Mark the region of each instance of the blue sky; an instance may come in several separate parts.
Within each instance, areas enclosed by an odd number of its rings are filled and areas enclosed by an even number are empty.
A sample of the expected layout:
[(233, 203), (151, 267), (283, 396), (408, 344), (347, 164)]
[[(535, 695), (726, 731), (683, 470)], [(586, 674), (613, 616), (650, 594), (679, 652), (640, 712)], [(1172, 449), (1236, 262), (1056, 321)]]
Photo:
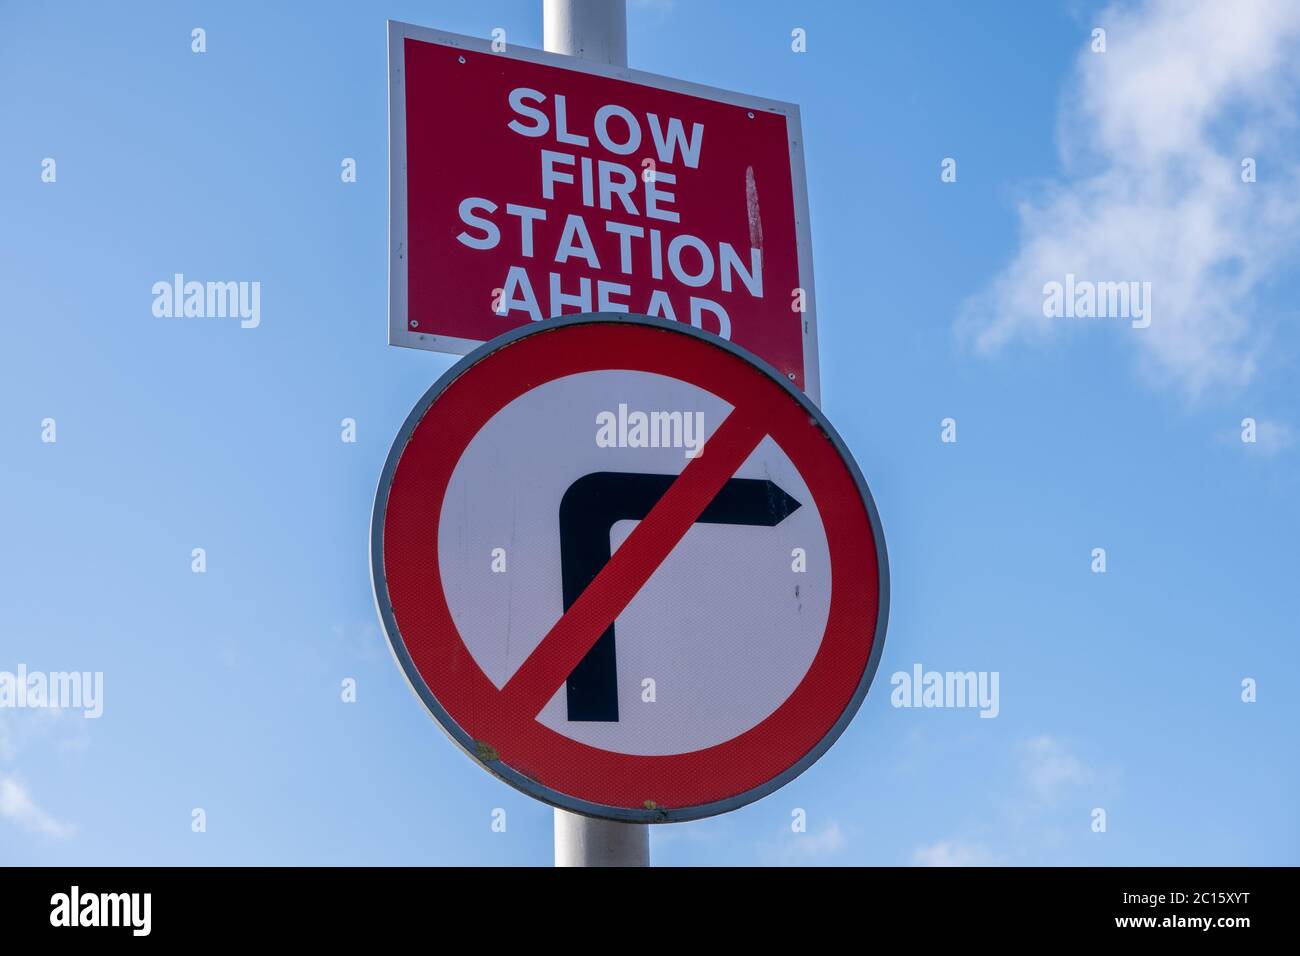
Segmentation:
[[(1295, 864), (1300, 861), (1296, 743), (1298, 467), (1296, 101), (1300, 16), (1288, 3), (1058, 4), (631, 2), (629, 63), (632, 67), (801, 104), (805, 130), (825, 410), (858, 458), (883, 516), (893, 582), (888, 642), (876, 684), (851, 728), (813, 769), (777, 793), (726, 817), (654, 830), (656, 863)], [(103, 671), (104, 716), (0, 708), (0, 862), (16, 864), (549, 864), (552, 811), (496, 781), (450, 745), (409, 691), (381, 638), (370, 589), (366, 538), (375, 482), (401, 420), (452, 358), (386, 346), (386, 17), (540, 47), (540, 3), (305, 4), (8, 2), (0, 14), (0, 297), (6, 317), (1, 377), (0, 669)], [(261, 326), (154, 318), (150, 287), (174, 273), (261, 281)], [(1040, 287), (1065, 275), (1153, 282), (1154, 321), (1043, 319)], [(890, 674), (924, 668), (999, 672), (1000, 714), (890, 707)], [(357, 159), (358, 182), (340, 183), (341, 158)], [(356, 418), (359, 441), (339, 441), (341, 418)], [(206, 548), (208, 572), (191, 574), (192, 548)], [(358, 681), (358, 703), (339, 701), (344, 677)], [(193, 27), (207, 30), (208, 53), (190, 52)], [(1257, 182), (1241, 182), (1240, 159), (1257, 159)], [(957, 159), (957, 182), (940, 182), (943, 158)], [(793, 28), (807, 30), (807, 53), (790, 51)], [(1088, 49), (1097, 26), (1107, 28), (1107, 52)], [(952, 417), (958, 441), (940, 442), (940, 420)], [(43, 158), (57, 160), (57, 182), (41, 182)], [(1258, 441), (1241, 441), (1244, 417), (1257, 419)], [(56, 419), (57, 443), (40, 441), (44, 418)], [(1096, 547), (1107, 549), (1106, 574), (1089, 569)], [(206, 833), (190, 831), (194, 807), (207, 811)], [(793, 809), (807, 811), (807, 833), (791, 832)], [(1092, 832), (1092, 809), (1106, 809), (1107, 832)], [(507, 810), (506, 833), (491, 830), (493, 808)], [(1257, 702), (1241, 700), (1244, 678), (1257, 681)]]

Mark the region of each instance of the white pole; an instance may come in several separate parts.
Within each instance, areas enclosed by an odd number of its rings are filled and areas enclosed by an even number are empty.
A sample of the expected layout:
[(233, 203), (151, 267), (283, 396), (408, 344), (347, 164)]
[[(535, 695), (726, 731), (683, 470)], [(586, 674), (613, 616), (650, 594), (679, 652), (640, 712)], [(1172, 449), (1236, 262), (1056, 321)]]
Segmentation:
[(649, 825), (623, 823), (587, 817), (557, 809), (554, 813), (555, 866), (559, 867), (602, 866), (635, 867), (649, 865)]
[[(627, 62), (626, 0), (543, 0), (544, 46), (547, 51), (583, 58), (604, 64), (625, 67)], [(588, 817), (557, 809), (554, 813), (555, 866), (649, 866), (649, 829), (647, 825), (627, 824)]]
[(626, 0), (543, 0), (544, 46), (547, 51), (583, 58), (604, 64), (625, 67), (627, 62)]

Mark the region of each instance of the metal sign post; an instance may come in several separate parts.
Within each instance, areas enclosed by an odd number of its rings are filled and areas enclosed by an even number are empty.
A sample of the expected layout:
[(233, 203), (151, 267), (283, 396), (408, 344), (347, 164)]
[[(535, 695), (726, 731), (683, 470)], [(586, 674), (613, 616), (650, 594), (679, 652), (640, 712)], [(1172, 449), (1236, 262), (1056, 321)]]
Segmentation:
[(626, 0), (543, 0), (544, 34), (544, 49), (551, 52), (578, 57), (613, 66), (627, 67)]
[[(626, 0), (543, 0), (544, 50), (582, 58), (614, 66), (627, 67)], [(629, 824), (583, 816), (556, 808), (554, 812), (554, 857), (556, 866), (649, 866), (649, 826), (640, 824)]]

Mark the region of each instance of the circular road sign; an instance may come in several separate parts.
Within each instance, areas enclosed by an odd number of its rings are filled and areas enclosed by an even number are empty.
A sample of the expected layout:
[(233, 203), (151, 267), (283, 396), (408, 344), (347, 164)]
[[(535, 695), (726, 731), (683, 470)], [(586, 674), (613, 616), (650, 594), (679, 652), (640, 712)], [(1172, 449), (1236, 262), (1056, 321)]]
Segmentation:
[(869, 490), (844, 444), (816, 407), (764, 363), (725, 341), (678, 323), (638, 316), (597, 314), (553, 320), (496, 338), (457, 363), (417, 402), (392, 446), (377, 491), (370, 537), (376, 603), (395, 657), (419, 698), (452, 739), (490, 772), (537, 799), (577, 813), (635, 823), (682, 821), (732, 810), (772, 792), (813, 764), (843, 731), (867, 692), (883, 649), (888, 603), (887, 559), (880, 523)]

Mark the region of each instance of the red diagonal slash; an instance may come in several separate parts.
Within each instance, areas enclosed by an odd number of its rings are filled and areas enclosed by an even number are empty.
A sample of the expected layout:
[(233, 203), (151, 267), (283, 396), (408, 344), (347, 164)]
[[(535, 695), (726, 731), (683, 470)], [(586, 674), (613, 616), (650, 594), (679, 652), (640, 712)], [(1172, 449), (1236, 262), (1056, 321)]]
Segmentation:
[(502, 704), (511, 711), (535, 716), (547, 703), (567, 677), (638, 592), (767, 433), (756, 417), (736, 408), (727, 417), (705, 444), (703, 454), (692, 460), (577, 599), (552, 628), (502, 688)]

